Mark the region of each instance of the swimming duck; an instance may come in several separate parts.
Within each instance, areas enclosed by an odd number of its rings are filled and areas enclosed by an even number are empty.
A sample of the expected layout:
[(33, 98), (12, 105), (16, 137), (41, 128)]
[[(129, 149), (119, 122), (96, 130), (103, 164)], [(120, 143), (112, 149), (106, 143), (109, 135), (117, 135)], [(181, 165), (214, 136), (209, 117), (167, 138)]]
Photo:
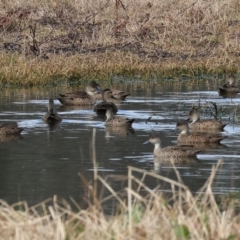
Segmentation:
[(96, 92), (102, 91), (101, 90), (99, 84), (94, 81), (92, 81), (86, 86), (85, 91), (79, 91), (71, 93), (62, 94), (58, 94), (62, 97), (58, 98), (58, 99), (62, 104), (67, 105), (91, 105), (95, 104), (96, 100), (94, 96)]
[(111, 89), (112, 93), (114, 98), (120, 100), (124, 100), (127, 99), (125, 98), (131, 94), (129, 93), (125, 93), (125, 92), (121, 90)]
[[(113, 97), (111, 100), (113, 102), (118, 102), (115, 100), (122, 101), (120, 100), (125, 100), (128, 95), (129, 97), (130, 93), (125, 93), (125, 92), (121, 90), (111, 89), (111, 90)], [(99, 100), (102, 100), (102, 95), (98, 93), (99, 94), (95, 94), (95, 98)]]
[(23, 130), (23, 128), (20, 128), (16, 125), (18, 124), (13, 123), (13, 124), (2, 123), (1, 125), (0, 123), (0, 135), (5, 135), (20, 134)]
[(54, 101), (53, 99), (49, 99), (48, 110), (48, 111), (42, 118), (43, 121), (48, 123), (61, 122), (62, 120), (58, 113), (56, 111), (54, 107)]
[(131, 127), (132, 123), (136, 120), (135, 119), (131, 119), (123, 117), (118, 116), (114, 116), (113, 110), (112, 108), (108, 108), (106, 112), (106, 116), (107, 118), (105, 122), (105, 125), (108, 126), (114, 126), (118, 127), (125, 126)]
[(228, 93), (237, 93), (239, 92), (239, 88), (236, 85), (236, 78), (235, 76), (231, 74), (228, 79), (228, 82), (223, 85), (224, 86), (219, 87), (219, 93), (223, 93), (221, 94)]
[(189, 112), (189, 118), (192, 122), (189, 124), (189, 128), (194, 131), (199, 131), (216, 130), (223, 131), (224, 127), (228, 124), (223, 124), (222, 122), (215, 119), (208, 119), (200, 120), (200, 114), (198, 110), (194, 108)]
[(150, 139), (143, 143), (146, 144), (150, 142), (150, 143), (154, 144), (154, 152), (153, 150), (154, 157), (161, 158), (195, 158), (198, 153), (202, 151), (201, 150), (197, 150), (192, 147), (194, 146), (188, 145), (184, 145), (168, 146), (164, 148), (161, 148), (161, 141), (159, 137), (155, 136), (155, 134), (150, 134), (149, 138)]
[(109, 108), (112, 108), (113, 112), (113, 114), (116, 114), (118, 110), (116, 105), (112, 102), (111, 101), (113, 97), (112, 93), (110, 89), (104, 89), (102, 92), (102, 96), (103, 102), (98, 103), (94, 108), (94, 111), (98, 114), (106, 114), (106, 110)]
[(186, 121), (179, 121), (175, 127), (181, 131), (177, 139), (179, 141), (177, 142), (182, 144), (197, 143), (207, 143), (218, 142), (218, 143), (223, 139), (227, 137), (228, 136), (222, 136), (221, 134), (207, 133), (199, 133), (201, 132), (191, 133), (189, 131), (189, 127)]

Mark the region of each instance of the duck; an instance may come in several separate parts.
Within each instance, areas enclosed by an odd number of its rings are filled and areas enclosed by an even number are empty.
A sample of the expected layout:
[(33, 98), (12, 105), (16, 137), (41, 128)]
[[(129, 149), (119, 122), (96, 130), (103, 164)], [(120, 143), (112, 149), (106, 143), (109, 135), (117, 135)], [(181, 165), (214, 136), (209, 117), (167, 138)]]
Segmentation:
[(220, 143), (220, 141), (227, 137), (217, 133), (206, 133), (200, 132), (190, 133), (189, 131), (189, 127), (186, 121), (180, 121), (178, 122), (177, 123), (176, 128), (180, 130), (181, 131), (177, 139), (178, 143), (184, 144), (195, 143)]
[(60, 96), (61, 97), (57, 99), (64, 105), (93, 105), (96, 103), (95, 94), (97, 92), (101, 92), (101, 89), (99, 84), (94, 81), (91, 81), (90, 83), (86, 85), (85, 91), (80, 91), (69, 93), (63, 94), (59, 94)]
[(127, 93), (121, 90), (113, 89), (111, 89), (112, 93), (114, 98), (120, 100), (124, 100), (127, 99), (125, 98), (131, 94), (129, 93)]
[(107, 117), (105, 122), (105, 126), (122, 127), (131, 127), (132, 123), (136, 120), (135, 119), (131, 119), (119, 116), (114, 116), (113, 110), (112, 108), (108, 108), (106, 111), (106, 117)]
[(168, 146), (164, 148), (161, 147), (161, 139), (153, 133), (151, 135), (150, 133), (149, 139), (145, 142), (143, 144), (151, 143), (154, 144), (154, 149), (153, 153), (155, 158), (178, 158), (176, 159), (183, 158), (196, 158), (196, 155), (203, 150), (197, 150), (191, 145), (184, 145)]
[[(125, 93), (124, 91), (115, 89), (111, 89), (112, 95), (113, 96), (111, 100), (113, 102), (123, 101), (127, 99), (125, 98), (131, 94), (129, 93)], [(101, 94), (100, 93), (96, 93), (98, 94), (95, 94), (95, 98), (99, 100), (102, 100), (103, 99)]]
[(230, 93), (238, 93), (240, 91), (238, 87), (236, 85), (236, 77), (232, 74), (231, 74), (228, 79), (227, 83), (226, 83), (218, 89), (219, 93), (223, 94)]
[(189, 113), (189, 118), (192, 122), (189, 124), (189, 128), (193, 131), (201, 131), (216, 130), (223, 131), (225, 126), (228, 125), (223, 123), (222, 122), (215, 119), (208, 119), (200, 120), (200, 114), (198, 110), (194, 108), (192, 108), (192, 109)]
[(23, 130), (23, 128), (19, 128), (16, 123), (9, 124), (7, 123), (1, 123), (0, 126), (0, 134), (1, 136), (8, 135), (13, 135), (17, 134), (16, 135), (21, 133)]
[(116, 105), (112, 102), (111, 101), (113, 97), (112, 92), (110, 89), (104, 89), (102, 92), (102, 97), (103, 101), (94, 106), (94, 112), (95, 112), (100, 115), (102, 114), (106, 114), (106, 110), (109, 108), (113, 108), (112, 109), (114, 116), (117, 113), (118, 109)]
[(47, 123), (51, 123), (60, 122), (62, 121), (62, 119), (56, 111), (54, 107), (54, 101), (53, 99), (49, 99), (48, 107), (48, 111), (47, 112), (42, 118), (43, 121)]

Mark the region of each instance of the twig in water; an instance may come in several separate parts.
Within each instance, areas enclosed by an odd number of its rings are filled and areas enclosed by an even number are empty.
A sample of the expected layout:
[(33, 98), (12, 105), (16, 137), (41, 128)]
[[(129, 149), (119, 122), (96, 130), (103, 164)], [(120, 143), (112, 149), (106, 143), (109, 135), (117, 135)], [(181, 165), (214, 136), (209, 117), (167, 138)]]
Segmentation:
[(150, 117), (145, 121), (146, 125), (150, 120), (152, 117)]

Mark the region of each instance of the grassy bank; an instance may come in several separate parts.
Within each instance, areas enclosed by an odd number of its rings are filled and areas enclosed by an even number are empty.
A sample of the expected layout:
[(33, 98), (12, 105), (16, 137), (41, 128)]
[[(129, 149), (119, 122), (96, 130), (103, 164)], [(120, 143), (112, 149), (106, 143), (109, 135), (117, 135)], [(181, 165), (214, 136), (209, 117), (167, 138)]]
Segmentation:
[[(109, 196), (102, 199), (97, 198), (94, 190), (96, 186), (96, 181), (94, 186), (90, 186), (85, 182), (90, 197), (89, 201), (89, 208), (72, 211), (68, 203), (60, 198), (55, 197), (30, 208), (25, 202), (10, 206), (1, 200), (0, 205), (0, 228), (1, 234), (0, 239), (37, 239), (111, 239), (191, 239), (219, 239), (230, 240), (239, 239), (240, 235), (239, 228), (240, 217), (239, 212), (239, 201), (235, 198), (229, 198), (217, 201), (211, 190), (213, 179), (218, 166), (214, 168), (211, 176), (199, 193), (193, 196), (187, 187), (182, 183), (180, 177), (178, 182), (166, 178), (151, 172), (144, 171), (130, 167), (128, 177), (121, 177), (128, 182), (128, 187), (120, 192), (115, 192), (111, 187), (111, 183), (115, 178), (102, 179), (99, 175), (94, 176), (100, 188), (101, 184), (108, 190)], [(118, 210), (114, 215), (110, 216), (103, 213), (101, 206), (105, 201), (114, 198), (118, 203)], [(147, 177), (152, 177), (159, 181), (159, 187), (151, 190), (143, 180)], [(162, 184), (170, 184), (173, 192), (167, 196), (160, 191)], [(142, 173), (141, 178), (136, 177), (136, 173)], [(119, 182), (119, 177), (115, 176)]]
[(93, 79), (110, 79), (117, 74), (135, 78), (154, 78), (178, 75), (182, 73), (193, 74), (217, 72), (236, 72), (240, 67), (239, 55), (240, 49), (239, 39), (240, 15), (240, 2), (236, 0), (210, 0), (204, 1), (186, 0), (167, 1), (145, 0), (136, 1), (113, 0), (102, 0), (62, 1), (50, 0), (36, 1), (11, 0), (0, 2), (0, 83), (5, 84), (22, 85), (27, 86)]

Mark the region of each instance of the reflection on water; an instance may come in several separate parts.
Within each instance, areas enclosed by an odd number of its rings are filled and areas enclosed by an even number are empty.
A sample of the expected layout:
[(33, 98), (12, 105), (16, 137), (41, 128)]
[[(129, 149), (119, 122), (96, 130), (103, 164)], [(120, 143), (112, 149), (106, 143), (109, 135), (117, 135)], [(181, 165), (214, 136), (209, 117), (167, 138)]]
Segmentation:
[(233, 99), (231, 98), (236, 98), (240, 95), (238, 93), (234, 93), (228, 92), (230, 93), (226, 92), (225, 93), (219, 92), (219, 96), (224, 98), (228, 98)]
[(15, 140), (22, 139), (22, 136), (19, 134), (12, 134), (10, 135), (0, 135), (0, 142), (4, 142), (13, 141)]
[(167, 165), (172, 165), (170, 166), (177, 165), (188, 163), (194, 163), (200, 161), (195, 157), (171, 157), (171, 156), (167, 158), (166, 157), (162, 158), (164, 157), (156, 157), (154, 156), (153, 162), (154, 160), (154, 165), (155, 169), (158, 168), (160, 168), (162, 164)]
[(120, 127), (107, 126), (105, 127), (106, 131), (106, 136), (116, 135), (117, 136), (124, 136), (124, 137), (128, 135), (129, 134), (134, 134), (135, 132), (133, 128), (124, 126)]
[[(104, 87), (112, 87), (132, 93), (127, 100), (118, 105), (118, 115), (136, 119), (132, 129), (109, 128), (104, 126), (105, 116), (97, 116), (90, 105), (86, 108), (78, 107), (64, 107), (55, 99), (56, 109), (62, 118), (62, 122), (54, 126), (50, 126), (42, 121), (41, 117), (45, 114), (48, 99), (52, 97), (56, 99), (58, 93), (80, 90), (85, 86), (64, 87), (44, 89), (5, 89), (0, 94), (1, 100), (0, 104), (1, 108), (0, 117), (2, 122), (11, 120), (18, 122), (19, 126), (24, 128), (21, 138), (15, 139), (0, 139), (0, 157), (1, 161), (0, 176), (0, 198), (12, 203), (23, 199), (28, 201), (30, 205), (41, 201), (56, 194), (65, 198), (73, 197), (78, 203), (83, 204), (84, 188), (78, 177), (79, 172), (88, 180), (92, 179), (93, 174), (92, 153), (91, 145), (93, 128), (96, 128), (96, 154), (99, 173), (103, 178), (108, 174), (117, 175), (121, 174), (126, 175), (128, 165), (147, 170), (158, 169), (159, 174), (176, 180), (177, 178), (171, 164), (164, 162), (153, 162), (153, 145), (143, 145), (151, 131), (156, 131), (162, 139), (162, 147), (169, 146), (177, 144), (177, 132), (173, 131), (178, 120), (187, 118), (189, 111), (193, 105), (202, 104), (213, 101), (227, 109), (226, 116), (223, 121), (228, 122), (228, 115), (240, 102), (240, 98), (231, 99), (220, 96), (217, 91), (220, 82), (211, 78), (202, 81), (157, 81), (150, 83), (138, 81), (134, 83), (128, 81), (124, 84), (114, 84), (106, 83)], [(198, 156), (198, 161), (188, 161), (184, 163), (177, 163), (176, 167), (184, 183), (188, 185), (191, 190), (196, 191), (203, 186), (211, 171), (212, 166), (221, 158), (224, 162), (222, 169), (217, 173), (214, 191), (220, 193), (239, 190), (240, 158), (239, 160), (240, 126), (236, 123), (229, 123), (222, 134), (229, 136), (219, 145), (203, 146), (199, 144), (195, 147), (203, 150)], [(156, 181), (149, 179), (147, 184), (151, 187), (156, 187)], [(116, 190), (122, 187), (120, 183), (110, 185)]]

